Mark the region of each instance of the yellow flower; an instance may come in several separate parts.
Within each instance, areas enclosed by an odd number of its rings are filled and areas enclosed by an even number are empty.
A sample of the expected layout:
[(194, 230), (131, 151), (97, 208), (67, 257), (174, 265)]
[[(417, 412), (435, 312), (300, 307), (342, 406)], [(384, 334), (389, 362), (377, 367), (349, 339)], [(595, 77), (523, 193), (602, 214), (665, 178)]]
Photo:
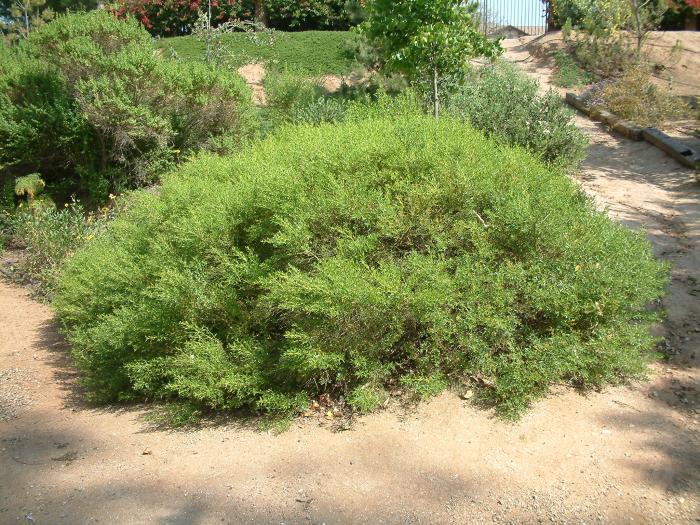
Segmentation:
[(109, 195), (109, 199), (112, 200), (116, 199), (116, 196), (114, 194), (110, 193)]

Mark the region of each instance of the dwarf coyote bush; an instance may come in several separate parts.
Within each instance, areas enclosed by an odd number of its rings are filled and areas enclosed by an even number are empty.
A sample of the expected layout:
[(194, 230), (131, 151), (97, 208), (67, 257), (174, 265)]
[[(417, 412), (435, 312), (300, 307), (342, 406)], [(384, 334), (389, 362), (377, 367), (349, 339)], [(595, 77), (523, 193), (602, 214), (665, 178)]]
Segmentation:
[(246, 408), (266, 412), (295, 411), (320, 392), (344, 396), (362, 412), (377, 407), (389, 384), (403, 384), (426, 397), (451, 383), (470, 382), (505, 415), (515, 415), (555, 382), (589, 387), (642, 373), (653, 340), (647, 329), (654, 318), (646, 306), (662, 295), (667, 269), (655, 261), (645, 235), (631, 231), (600, 213), (569, 179), (523, 150), (497, 144), (458, 120), (407, 114), (384, 116), (377, 110), (360, 118), (351, 111), (344, 124), (286, 127), (238, 155), (225, 158), (202, 156), (168, 177), (158, 194), (143, 192), (109, 228), (72, 257), (64, 271), (55, 305), (96, 399), (159, 399), (188, 402), (209, 409)]

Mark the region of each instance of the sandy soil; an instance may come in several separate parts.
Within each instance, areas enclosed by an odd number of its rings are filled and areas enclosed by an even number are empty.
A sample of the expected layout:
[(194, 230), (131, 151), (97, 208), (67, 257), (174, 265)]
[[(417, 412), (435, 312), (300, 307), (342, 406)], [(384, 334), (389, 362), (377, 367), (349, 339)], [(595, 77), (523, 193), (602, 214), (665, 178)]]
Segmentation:
[(241, 66), (237, 71), (239, 74), (246, 82), (251, 89), (252, 95), (253, 103), (259, 106), (265, 105), (267, 101), (263, 83), (266, 73), (264, 65), (260, 63), (252, 63)]
[[(635, 229), (645, 226), (659, 256), (674, 264), (667, 300), (668, 320), (658, 331), (666, 337), (669, 361), (652, 367), (650, 382), (581, 395), (564, 387), (535, 405), (519, 422), (511, 424), (495, 419), (492, 413), (448, 393), (412, 409), (396, 407), (355, 421), (350, 431), (336, 432), (326, 420), (300, 419), (284, 434), (271, 436), (232, 420), (191, 431), (165, 431), (145, 421), (146, 409), (87, 406), (48, 307), (33, 301), (25, 290), (0, 282), (0, 462), (0, 523), (75, 524), (89, 523), (162, 524), (257, 523), (664, 523), (673, 524), (696, 523), (700, 512), (700, 400), (698, 394), (700, 335), (700, 187), (691, 174), (652, 146), (612, 136), (600, 126), (582, 117), (576, 120), (591, 138), (591, 150), (577, 179), (611, 214)], [(517, 41), (511, 55), (518, 59)]]

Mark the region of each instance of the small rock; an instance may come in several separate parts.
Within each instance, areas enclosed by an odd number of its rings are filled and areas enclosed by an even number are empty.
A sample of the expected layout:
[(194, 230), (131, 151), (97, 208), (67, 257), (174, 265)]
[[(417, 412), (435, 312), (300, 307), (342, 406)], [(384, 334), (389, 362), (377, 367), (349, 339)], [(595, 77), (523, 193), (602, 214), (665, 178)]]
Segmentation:
[(142, 453), (142, 455), (152, 455), (152, 450), (147, 448)]

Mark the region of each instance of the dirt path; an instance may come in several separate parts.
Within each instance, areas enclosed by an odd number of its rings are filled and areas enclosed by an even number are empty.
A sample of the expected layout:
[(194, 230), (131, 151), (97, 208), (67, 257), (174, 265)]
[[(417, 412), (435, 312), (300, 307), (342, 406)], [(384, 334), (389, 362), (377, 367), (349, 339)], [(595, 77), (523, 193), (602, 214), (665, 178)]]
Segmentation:
[(264, 65), (259, 63), (251, 63), (242, 66), (237, 70), (239, 75), (242, 77), (251, 89), (253, 103), (258, 106), (263, 106), (267, 104), (267, 99), (264, 87), (264, 81), (266, 73)]
[(672, 355), (670, 362), (654, 366), (650, 382), (630, 387), (618, 387), (583, 396), (565, 388), (540, 402), (518, 423), (508, 424), (448, 393), (408, 411), (396, 408), (358, 420), (350, 431), (334, 432), (321, 420), (299, 420), (283, 435), (270, 435), (230, 422), (194, 431), (162, 431), (146, 422), (144, 409), (91, 408), (85, 404), (48, 308), (30, 299), (24, 290), (0, 282), (0, 524), (23, 523), (51, 524), (116, 523), (123, 524), (296, 523), (696, 523), (700, 512), (700, 403), (698, 397), (698, 355), (700, 348), (700, 188), (691, 175), (650, 145), (617, 139), (589, 120), (578, 119), (593, 143), (580, 177), (582, 185), (618, 218), (634, 228), (646, 225), (659, 255), (675, 264), (666, 306), (669, 311), (668, 323), (658, 329), (667, 337)]
[(0, 400), (12, 399), (13, 389), (26, 398), (10, 420), (0, 422), (0, 523), (91, 523), (415, 523), (692, 523), (698, 511), (697, 488), (700, 469), (697, 404), (683, 403), (680, 387), (692, 378), (690, 369), (658, 366), (652, 383), (633, 388), (613, 388), (584, 397), (566, 389), (540, 402), (517, 424), (504, 423), (448, 393), (410, 412), (390, 411), (363, 418), (348, 432), (334, 432), (317, 421), (300, 421), (278, 437), (231, 424), (187, 432), (154, 430), (143, 418), (144, 410), (93, 409), (85, 406), (66, 357), (66, 349), (52, 325), (50, 309), (29, 299), (23, 290), (0, 283), (0, 361), (4, 370), (0, 384)]

